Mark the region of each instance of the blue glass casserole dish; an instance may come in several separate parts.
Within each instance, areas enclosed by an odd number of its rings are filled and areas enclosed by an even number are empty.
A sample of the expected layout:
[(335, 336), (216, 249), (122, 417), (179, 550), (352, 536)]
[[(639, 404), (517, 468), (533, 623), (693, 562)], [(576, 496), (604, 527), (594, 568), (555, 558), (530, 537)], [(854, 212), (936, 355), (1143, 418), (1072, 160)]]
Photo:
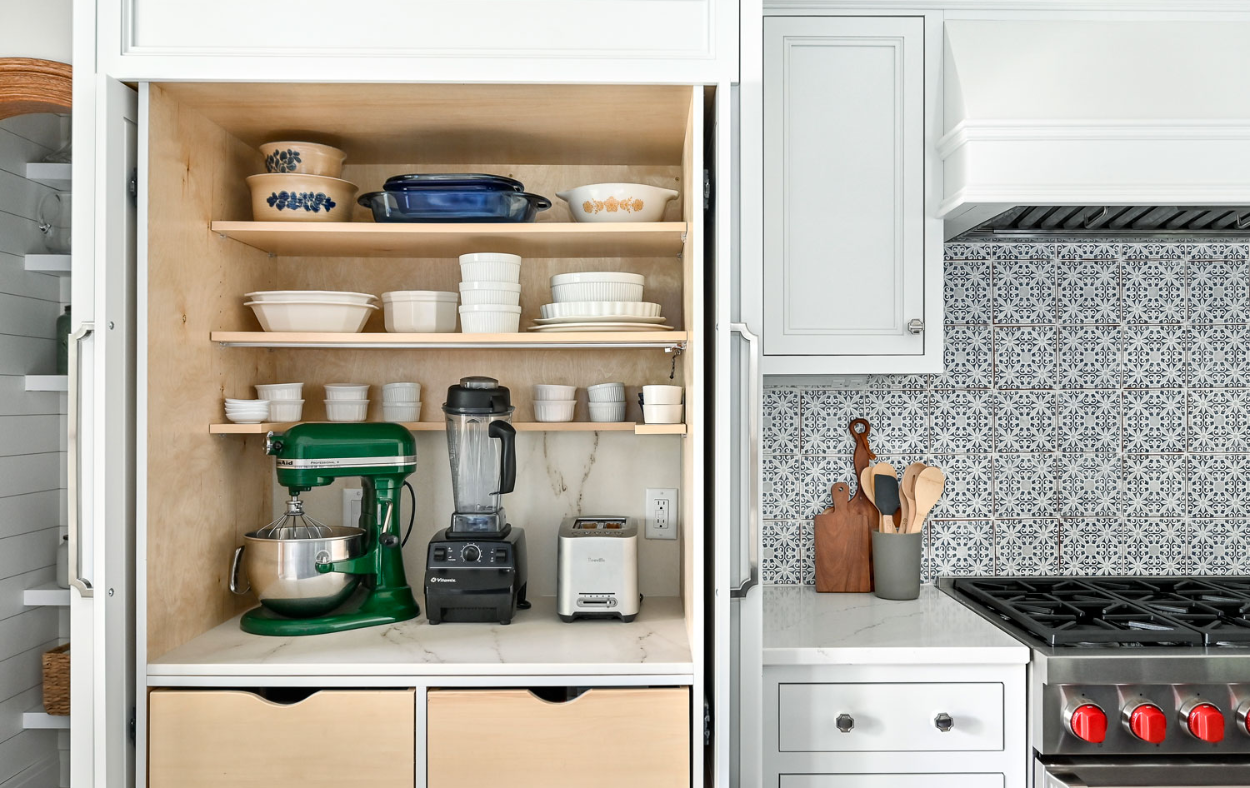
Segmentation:
[(524, 192), (524, 187), (521, 182), (504, 176), (470, 173), (442, 173), (438, 174), (402, 174), (388, 178), (383, 187), (384, 190), (394, 192), (420, 190), (452, 190), (457, 191)]
[(538, 212), (550, 208), (553, 203), (543, 196), (523, 192), (507, 191), (417, 189), (415, 190), (370, 192), (359, 197), (358, 203), (372, 211), (375, 222), (384, 223), (409, 222), (449, 223), (529, 223), (535, 221)]

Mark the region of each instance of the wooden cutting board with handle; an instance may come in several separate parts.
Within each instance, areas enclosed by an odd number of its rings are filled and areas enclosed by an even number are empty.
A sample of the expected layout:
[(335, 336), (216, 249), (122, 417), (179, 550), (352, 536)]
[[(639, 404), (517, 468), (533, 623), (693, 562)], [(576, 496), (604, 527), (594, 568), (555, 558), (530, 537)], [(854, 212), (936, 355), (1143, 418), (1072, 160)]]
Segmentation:
[[(871, 533), (878, 525), (880, 515), (860, 484), (854, 496), (849, 496), (849, 486), (845, 481), (832, 484), (832, 506), (814, 518), (814, 536), (816, 588), (818, 592), (863, 593), (872, 592)], [(871, 427), (865, 419), (855, 419), (848, 425), (855, 443), (853, 462), (857, 480), (875, 457), (868, 443)]]

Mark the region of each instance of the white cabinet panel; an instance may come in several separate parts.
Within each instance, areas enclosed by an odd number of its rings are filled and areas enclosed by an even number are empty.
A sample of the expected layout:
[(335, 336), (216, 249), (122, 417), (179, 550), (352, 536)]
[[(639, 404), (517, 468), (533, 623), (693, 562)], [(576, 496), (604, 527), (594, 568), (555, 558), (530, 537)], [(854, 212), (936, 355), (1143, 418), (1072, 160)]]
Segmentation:
[(784, 17), (765, 19), (764, 92), (764, 352), (766, 356), (923, 356), (924, 333), (912, 333), (907, 324), (925, 318), (925, 21), (921, 18), (816, 18)]
[(815, 774), (811, 775), (781, 775), (779, 788), (1002, 788), (1004, 783), (1002, 774)]

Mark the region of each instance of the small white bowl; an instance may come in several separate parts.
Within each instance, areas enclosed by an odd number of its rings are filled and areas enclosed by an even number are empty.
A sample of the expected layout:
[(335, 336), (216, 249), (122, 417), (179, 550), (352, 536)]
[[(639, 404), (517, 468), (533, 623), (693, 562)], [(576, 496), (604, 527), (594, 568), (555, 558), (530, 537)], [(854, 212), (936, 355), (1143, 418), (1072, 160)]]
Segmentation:
[(626, 403), (624, 401), (616, 402), (595, 402), (591, 401), (589, 405), (590, 420), (593, 422), (623, 422), (625, 418)]
[(521, 289), (519, 284), (507, 282), (472, 281), (459, 283), (461, 303), (468, 305), (475, 305), (492, 304), (516, 306), (519, 302)]
[(413, 382), (394, 382), (386, 384), (382, 387), (383, 402), (408, 403), (421, 401), (421, 384)]
[(591, 403), (613, 403), (626, 401), (624, 387), (623, 383), (615, 382), (592, 385), (587, 388), (588, 397)]
[(586, 185), (558, 192), (557, 196), (569, 203), (570, 210), (576, 222), (656, 222), (662, 220), (666, 204), (679, 196), (679, 192), (665, 188), (633, 183), (599, 183)]
[(265, 332), (301, 332), (356, 333), (362, 331), (370, 316), (379, 307), (366, 304), (350, 304), (319, 301), (291, 302), (260, 302), (252, 301), (244, 304), (252, 309)]
[(549, 384), (535, 384), (533, 387), (533, 399), (539, 401), (570, 401), (576, 399), (577, 387), (569, 385)]
[(249, 176), (245, 179), (252, 193), (253, 220), (258, 221), (290, 221), (323, 222), (350, 221), (353, 211), (358, 187), (354, 184), (338, 178), (294, 173), (266, 173)]
[(644, 422), (651, 424), (674, 424), (681, 423), (683, 406), (679, 404), (651, 405), (643, 404)]
[(517, 333), (519, 329), (521, 308), (517, 306), (493, 305), (460, 306), (459, 311), (462, 329), (462, 333), (470, 334), (477, 333)]
[(456, 326), (456, 309), (458, 298), (457, 293), (442, 291), (396, 291), (383, 294), (384, 324), (387, 331), (394, 333), (453, 333)]
[(462, 282), (492, 282), (519, 283), (522, 257), (515, 255), (497, 253), (473, 253), (459, 256)]
[(251, 301), (258, 302), (286, 303), (293, 302), (316, 302), (362, 304), (370, 304), (378, 299), (375, 295), (345, 291), (324, 291), (310, 290), (308, 291), (254, 291), (245, 294), (245, 298)]
[(337, 178), (341, 177), (342, 169), (346, 156), (342, 150), (326, 145), (316, 143), (293, 141), (266, 142), (260, 146), (260, 152), (265, 158), (266, 170), (270, 173), (299, 173)]
[(295, 422), (301, 420), (304, 400), (274, 400), (269, 402), (269, 420), (276, 422)]
[(302, 390), (303, 382), (299, 383), (271, 384), (258, 384), (254, 386), (257, 392), (259, 399), (271, 401), (280, 400), (298, 400), (302, 398)]
[(567, 401), (534, 401), (533, 405), (536, 422), (569, 422), (573, 420), (576, 403), (575, 399)]
[(328, 399), (324, 401), (328, 420), (332, 422), (362, 422), (367, 418), (369, 399), (359, 400)]
[(382, 408), (384, 421), (401, 423), (408, 422), (417, 422), (420, 418), (421, 403), (417, 401), (412, 403), (394, 403), (384, 402)]
[(682, 403), (683, 386), (670, 385), (647, 385), (642, 387), (643, 403), (650, 405), (677, 405)]
[(266, 402), (265, 398), (248, 399), (224, 398), (225, 406), (261, 406)]
[(332, 383), (324, 385), (326, 400), (367, 400), (369, 387), (369, 384), (338, 383)]

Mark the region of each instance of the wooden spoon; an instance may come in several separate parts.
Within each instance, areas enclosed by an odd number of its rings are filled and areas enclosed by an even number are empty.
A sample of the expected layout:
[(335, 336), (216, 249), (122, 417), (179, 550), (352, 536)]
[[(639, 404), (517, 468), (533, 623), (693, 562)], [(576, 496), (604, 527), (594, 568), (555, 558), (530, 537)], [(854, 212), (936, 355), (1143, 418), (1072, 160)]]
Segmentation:
[(870, 500), (876, 507), (875, 492), (875, 481), (874, 477), (878, 475), (888, 475), (897, 478), (897, 473), (893, 467), (889, 463), (881, 462), (865, 469), (861, 479), (863, 487)]
[(904, 471), (900, 485), (900, 494), (902, 514), (901, 525), (901, 532), (906, 533), (911, 532), (911, 521), (916, 509), (915, 490), (915, 478), (928, 466), (921, 462), (915, 462), (908, 466)]
[(916, 476), (914, 488), (915, 509), (911, 523), (908, 527), (908, 533), (918, 533), (922, 531), (925, 520), (943, 493), (945, 482), (945, 476), (941, 469), (935, 466), (928, 466)]

